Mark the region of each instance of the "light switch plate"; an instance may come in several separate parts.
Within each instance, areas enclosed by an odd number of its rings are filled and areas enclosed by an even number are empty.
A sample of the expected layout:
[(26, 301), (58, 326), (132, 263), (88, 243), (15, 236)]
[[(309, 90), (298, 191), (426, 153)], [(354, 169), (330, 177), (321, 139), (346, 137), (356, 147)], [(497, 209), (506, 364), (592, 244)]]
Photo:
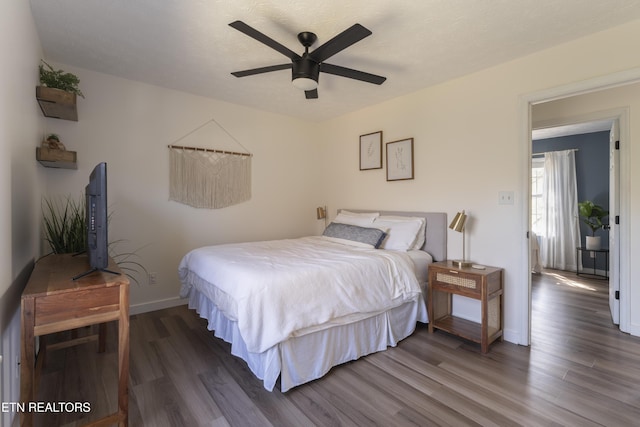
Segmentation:
[(512, 191), (500, 191), (498, 195), (498, 203), (502, 205), (513, 205), (514, 203), (514, 192)]

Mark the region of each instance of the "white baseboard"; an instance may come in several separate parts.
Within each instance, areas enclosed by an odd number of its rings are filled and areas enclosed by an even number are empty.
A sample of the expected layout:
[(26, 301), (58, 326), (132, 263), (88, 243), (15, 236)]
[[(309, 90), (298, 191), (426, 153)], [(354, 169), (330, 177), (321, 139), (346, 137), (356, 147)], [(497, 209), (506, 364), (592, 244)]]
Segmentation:
[(130, 315), (132, 315), (144, 313), (187, 304), (187, 299), (179, 298), (180, 297), (168, 298), (170, 299), (158, 300), (139, 304), (131, 305), (130, 308)]
[(529, 344), (521, 341), (521, 337), (517, 330), (505, 329), (503, 329), (503, 337), (504, 341), (505, 341), (515, 344), (528, 346)]
[(633, 336), (640, 337), (640, 324), (634, 323), (630, 323), (628, 333)]

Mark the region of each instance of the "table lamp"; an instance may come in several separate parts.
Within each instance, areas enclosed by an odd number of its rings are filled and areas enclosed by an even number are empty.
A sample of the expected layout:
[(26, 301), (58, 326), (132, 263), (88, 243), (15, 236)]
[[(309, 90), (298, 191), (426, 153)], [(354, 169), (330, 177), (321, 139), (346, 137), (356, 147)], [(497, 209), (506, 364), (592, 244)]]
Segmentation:
[(468, 217), (463, 209), (462, 212), (458, 212), (450, 224), (449, 228), (455, 231), (463, 233), (463, 255), (461, 260), (452, 260), (453, 265), (459, 268), (470, 267), (472, 263), (470, 261), (466, 261), (465, 256), (465, 224)]
[(317, 220), (324, 219), (325, 224), (325, 228), (327, 224), (327, 210), (326, 206), (321, 206), (323, 207), (317, 207)]

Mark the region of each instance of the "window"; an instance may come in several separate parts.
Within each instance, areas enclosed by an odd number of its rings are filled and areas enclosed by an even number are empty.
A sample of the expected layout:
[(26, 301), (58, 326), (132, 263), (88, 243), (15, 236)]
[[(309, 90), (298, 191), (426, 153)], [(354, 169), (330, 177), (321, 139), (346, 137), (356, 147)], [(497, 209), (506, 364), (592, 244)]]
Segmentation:
[(546, 209), (545, 202), (543, 196), (544, 174), (544, 158), (542, 157), (532, 158), (532, 181), (531, 185), (532, 193), (531, 209), (532, 231), (539, 236), (544, 236), (545, 225), (544, 222), (544, 213)]

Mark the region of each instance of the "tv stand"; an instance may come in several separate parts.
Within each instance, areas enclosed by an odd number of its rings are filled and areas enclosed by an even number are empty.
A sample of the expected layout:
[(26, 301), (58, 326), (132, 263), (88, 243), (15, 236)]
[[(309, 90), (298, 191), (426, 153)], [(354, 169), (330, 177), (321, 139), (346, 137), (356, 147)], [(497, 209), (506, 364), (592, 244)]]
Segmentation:
[(73, 277), (72, 280), (76, 280), (86, 276), (92, 273), (99, 271), (116, 275), (121, 275), (121, 273), (116, 271), (114, 271), (104, 268), (93, 268), (89, 270), (79, 274)]
[[(86, 256), (74, 256), (70, 254), (55, 254), (40, 259), (36, 264), (21, 297), (21, 361), (20, 365), (21, 401), (25, 405), (36, 401), (35, 337), (97, 324), (101, 326), (107, 322), (118, 321), (118, 374), (117, 385), (118, 393), (116, 411), (97, 420), (90, 414), (79, 422), (89, 422), (93, 425), (109, 425), (116, 424), (121, 427), (126, 427), (128, 423), (129, 332), (129, 281), (126, 275), (120, 273), (119, 266), (109, 258), (109, 271), (98, 270), (92, 275), (75, 281), (70, 278), (80, 275), (90, 267)], [(34, 412), (26, 410), (20, 413), (21, 426), (34, 426)], [(57, 349), (87, 341), (82, 339), (73, 339), (68, 343), (56, 343)], [(46, 347), (41, 349), (38, 358), (46, 356)], [(97, 402), (92, 402), (92, 409), (98, 407)]]

